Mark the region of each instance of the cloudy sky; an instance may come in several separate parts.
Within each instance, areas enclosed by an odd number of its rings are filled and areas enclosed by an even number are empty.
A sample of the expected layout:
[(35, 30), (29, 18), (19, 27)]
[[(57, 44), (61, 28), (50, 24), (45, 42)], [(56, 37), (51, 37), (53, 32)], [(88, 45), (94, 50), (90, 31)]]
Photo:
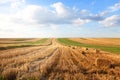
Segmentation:
[(25, 37), (23, 38), (32, 37), (120, 37), (120, 0), (0, 0), (0, 36), (1, 38), (8, 37)]

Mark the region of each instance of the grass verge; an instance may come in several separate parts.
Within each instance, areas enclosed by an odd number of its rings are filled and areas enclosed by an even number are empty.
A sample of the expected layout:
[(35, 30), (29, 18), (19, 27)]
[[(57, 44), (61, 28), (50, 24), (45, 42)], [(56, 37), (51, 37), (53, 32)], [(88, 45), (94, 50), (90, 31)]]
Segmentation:
[(120, 46), (105, 46), (97, 45), (85, 44), (78, 42), (70, 40), (66, 38), (58, 38), (58, 42), (65, 45), (77, 46), (84, 47), (93, 48), (97, 49), (101, 49), (101, 50), (115, 53), (120, 54)]

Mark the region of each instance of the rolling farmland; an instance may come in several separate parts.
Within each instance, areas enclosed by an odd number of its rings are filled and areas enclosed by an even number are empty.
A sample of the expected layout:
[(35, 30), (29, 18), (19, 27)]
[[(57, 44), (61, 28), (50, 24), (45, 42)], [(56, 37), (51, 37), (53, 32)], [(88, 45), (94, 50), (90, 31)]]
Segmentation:
[(98, 38), (94, 39), (96, 38), (92, 39), (88, 38), (89, 39), (85, 38), (68, 38), (70, 39), (65, 38), (62, 38), (58, 39), (59, 42), (65, 45), (69, 45), (76, 46), (85, 47), (99, 49), (101, 50), (110, 52), (119, 54), (120, 52), (120, 39), (118, 38), (114, 39), (116, 38), (113, 39), (111, 38), (107, 38), (102, 40)]
[[(42, 39), (0, 39), (0, 80), (120, 80), (120, 55), (118, 54), (114, 54), (114, 50), (106, 51), (106, 47), (102, 46), (104, 49), (98, 46), (89, 44), (90, 43), (82, 44), (78, 41), (80, 40), (72, 39), (65, 39), (61, 38), (57, 39), (49, 39), (46, 38)], [(106, 43), (107, 47), (111, 45), (116, 47), (113, 48), (116, 49), (117, 53), (120, 53), (119, 50), (119, 43), (118, 45), (114, 43), (110, 44)], [(97, 43), (98, 42), (94, 43), (97, 44)]]

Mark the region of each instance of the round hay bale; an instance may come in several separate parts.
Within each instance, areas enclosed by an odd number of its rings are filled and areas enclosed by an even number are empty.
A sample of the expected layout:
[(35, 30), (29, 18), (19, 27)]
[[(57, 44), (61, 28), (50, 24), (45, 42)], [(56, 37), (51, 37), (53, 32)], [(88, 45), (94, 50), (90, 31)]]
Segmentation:
[(100, 50), (96, 49), (95, 48), (94, 53), (100, 53)]
[(82, 50), (86, 50), (85, 51), (89, 49), (85, 47), (82, 47)]
[(72, 46), (67, 46), (70, 47)]
[(72, 46), (72, 49), (76, 49), (77, 47), (76, 46)]
[(111, 61), (110, 61), (106, 59), (97, 58), (95, 61), (95, 65), (99, 68), (109, 68), (111, 64)]
[(84, 55), (87, 53), (84, 51), (80, 52)]
[(100, 53), (100, 50), (96, 49), (89, 49), (89, 52), (92, 53), (96, 53), (96, 54)]

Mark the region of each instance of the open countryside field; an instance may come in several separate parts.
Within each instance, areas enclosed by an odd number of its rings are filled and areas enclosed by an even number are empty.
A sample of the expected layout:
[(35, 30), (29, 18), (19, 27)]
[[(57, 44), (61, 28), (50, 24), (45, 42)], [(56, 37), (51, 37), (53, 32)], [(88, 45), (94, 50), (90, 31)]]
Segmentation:
[[(2, 49), (4, 50), (4, 49), (17, 48), (17, 47), (19, 48), (19, 47), (28, 47), (28, 46), (46, 45), (48, 43), (50, 39), (48, 40), (47, 38), (44, 38), (44, 39), (21, 39), (21, 38), (17, 38), (17, 39), (15, 39), (13, 38), (13, 39), (0, 39), (0, 50), (2, 50)], [(45, 43), (44, 42), (45, 42)], [(44, 44), (43, 44), (44, 43)], [(51, 43), (50, 44), (51, 44)]]
[(119, 55), (120, 51), (120, 38), (68, 38), (70, 39), (65, 38), (61, 38), (60, 37), (59, 42), (66, 45), (78, 46), (83, 47), (93, 48), (98, 49), (105, 51), (111, 52), (114, 53), (118, 53)]
[(92, 44), (93, 46), (93, 44), (100, 45), (113, 46), (120, 46), (120, 38), (70, 38), (70, 40), (76, 41), (82, 43), (88, 44)]
[(48, 38), (32, 39), (34, 38), (28, 39), (22, 39), (18, 38), (20, 39), (0, 39), (0, 80), (120, 80), (120, 39), (116, 38), (117, 39), (111, 39), (105, 38), (107, 39), (102, 38), (98, 39), (99, 38), (89, 38), (91, 39), (85, 38), (60, 38), (56, 39), (54, 38), (52, 39)]

